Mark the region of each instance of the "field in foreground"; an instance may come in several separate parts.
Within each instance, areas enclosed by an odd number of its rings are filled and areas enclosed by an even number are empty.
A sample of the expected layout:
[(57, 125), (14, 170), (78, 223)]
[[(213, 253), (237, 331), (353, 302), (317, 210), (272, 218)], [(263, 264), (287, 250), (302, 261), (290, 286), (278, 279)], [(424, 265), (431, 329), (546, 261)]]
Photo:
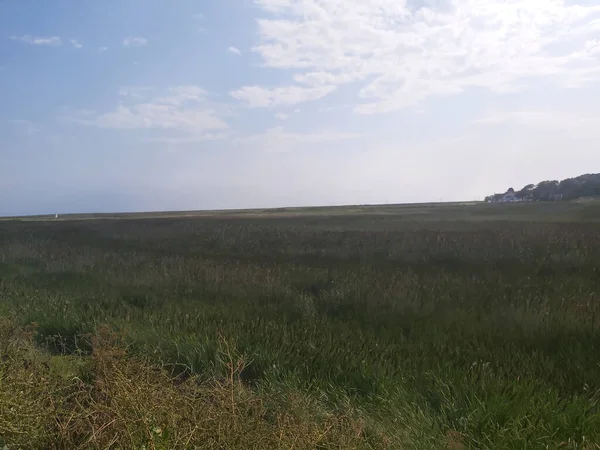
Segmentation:
[(315, 210), (212, 214), (195, 217), (115, 218), (52, 221), (30, 220), (0, 220), (0, 446), (29, 448), (384, 449), (526, 449), (600, 449), (600, 221), (600, 207), (595, 204), (548, 204), (393, 207)]

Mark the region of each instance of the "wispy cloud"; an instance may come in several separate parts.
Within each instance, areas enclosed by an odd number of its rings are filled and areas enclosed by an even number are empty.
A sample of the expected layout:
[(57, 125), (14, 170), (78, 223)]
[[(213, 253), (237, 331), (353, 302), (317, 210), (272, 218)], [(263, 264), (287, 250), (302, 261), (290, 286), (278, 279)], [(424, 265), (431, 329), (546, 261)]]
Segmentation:
[(145, 46), (148, 44), (148, 40), (146, 38), (142, 37), (126, 37), (123, 41), (123, 46), (128, 47), (140, 47)]
[(238, 48), (231, 46), (228, 48), (228, 52), (233, 53), (231, 54), (241, 55), (241, 51)]
[(60, 37), (55, 36), (47, 37), (37, 37), (29, 35), (24, 35), (22, 36), (11, 36), (10, 39), (16, 41), (26, 43), (31, 45), (46, 46), (58, 46), (62, 45), (62, 41)]
[(290, 86), (275, 88), (268, 88), (257, 86), (247, 86), (229, 93), (235, 99), (246, 102), (251, 107), (271, 107), (283, 105), (293, 105), (299, 103), (320, 99), (336, 89), (336, 86), (324, 86), (310, 87)]
[(114, 111), (104, 113), (82, 112), (69, 119), (80, 124), (109, 129), (134, 130), (152, 130), (169, 132), (165, 134), (152, 139), (155, 140), (177, 142), (189, 142), (210, 139), (214, 139), (229, 128), (227, 124), (218, 114), (217, 107), (209, 101), (207, 91), (197, 86), (178, 86), (159, 93), (154, 89), (146, 87), (136, 87), (122, 88), (119, 93), (121, 100)]
[(129, 97), (129, 99), (140, 100), (147, 99), (151, 98), (152, 93), (155, 91), (155, 88), (148, 86), (126, 86), (120, 88), (118, 92), (119, 96), (124, 97)]
[[(192, 14), (192, 19), (197, 22), (201, 22), (204, 20), (204, 16), (202, 13)], [(198, 31), (202, 33), (207, 33), (207, 28), (201, 25), (202, 26), (198, 26)]]
[(76, 40), (75, 39), (71, 39), (70, 42), (74, 48), (79, 49), (83, 48), (83, 45)]
[(600, 28), (600, 5), (589, 2), (578, 5), (566, 0), (504, 0), (461, 0), (413, 2), (390, 0), (302, 0), (255, 0), (265, 14), (257, 22), (261, 41), (253, 49), (262, 59), (265, 67), (294, 73), (288, 89), (331, 86), (330, 92), (340, 85), (351, 85), (356, 97), (354, 110), (360, 113), (373, 113), (397, 110), (418, 104), (427, 98), (456, 95), (468, 88), (483, 88), (496, 93), (514, 92), (526, 88), (533, 77), (542, 77), (559, 85), (575, 87), (597, 81), (600, 77), (597, 39)]
[(289, 115), (284, 113), (277, 113), (273, 116), (277, 119), (280, 120), (287, 120), (289, 117)]
[(202, 133), (196, 133), (183, 136), (162, 136), (145, 139), (145, 142), (159, 143), (173, 145), (190, 144), (207, 141), (214, 141), (223, 140), (229, 137), (231, 133), (225, 132), (204, 132)]
[(39, 125), (34, 122), (28, 120), (16, 119), (12, 119), (7, 122), (19, 128), (23, 132), (28, 135), (33, 135), (38, 133), (41, 129)]
[(107, 51), (108, 49), (108, 47), (104, 46), (100, 47), (99, 47), (98, 51), (101, 53), (103, 53)]
[(575, 137), (600, 137), (600, 129), (597, 124), (600, 123), (600, 116), (596, 116), (580, 115), (561, 111), (533, 110), (528, 110), (524, 111), (515, 111), (491, 113), (474, 122), (480, 125), (512, 125), (566, 131)]
[(357, 139), (363, 137), (363, 134), (337, 132), (328, 130), (324, 131), (308, 132), (303, 133), (287, 131), (281, 125), (267, 130), (265, 132), (246, 137), (236, 139), (237, 142), (256, 145), (259, 148), (271, 151), (289, 151), (301, 146), (305, 148), (313, 144), (318, 144), (346, 140)]

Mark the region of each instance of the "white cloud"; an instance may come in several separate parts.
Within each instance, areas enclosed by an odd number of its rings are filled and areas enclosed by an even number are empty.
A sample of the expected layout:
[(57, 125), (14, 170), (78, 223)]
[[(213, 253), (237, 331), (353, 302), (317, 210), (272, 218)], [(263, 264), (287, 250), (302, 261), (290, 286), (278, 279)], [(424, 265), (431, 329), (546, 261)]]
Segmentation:
[(176, 86), (158, 94), (152, 88), (142, 87), (122, 88), (119, 93), (122, 99), (114, 111), (100, 114), (90, 112), (80, 113), (71, 120), (84, 125), (90, 125), (102, 128), (129, 130), (155, 130), (171, 133), (151, 140), (156, 140), (176, 142), (188, 142), (209, 139), (215, 139), (216, 132), (223, 134), (229, 127), (219, 116), (218, 107), (211, 104), (206, 91), (196, 86)]
[(10, 39), (12, 40), (21, 42), (33, 45), (46, 46), (58, 46), (62, 45), (62, 41), (60, 37), (55, 36), (49, 37), (36, 37), (29, 35), (24, 35), (22, 36), (11, 36)]
[(228, 48), (228, 52), (238, 55), (241, 55), (241, 51), (237, 48), (232, 46)]
[(289, 117), (289, 115), (284, 113), (277, 113), (273, 116), (277, 119), (280, 120), (287, 120)]
[(301, 146), (305, 148), (313, 144), (317, 144), (362, 138), (363, 135), (355, 133), (347, 133), (328, 131), (308, 132), (304, 133), (292, 132), (286, 131), (282, 126), (277, 126), (262, 133), (238, 139), (237, 142), (253, 144), (262, 149), (273, 151), (289, 151)]
[(99, 47), (98, 51), (101, 53), (103, 53), (107, 51), (108, 49), (108, 47), (104, 46), (103, 47)]
[(128, 37), (123, 40), (123, 46), (128, 47), (137, 47), (146, 46), (148, 42), (147, 38), (141, 37)]
[(592, 39), (592, 40), (587, 41), (585, 45), (585, 53), (591, 57), (597, 56), (600, 55), (600, 40), (596, 39)]
[(250, 107), (271, 107), (283, 105), (293, 105), (298, 103), (316, 100), (321, 98), (334, 91), (337, 87), (333, 86), (302, 87), (301, 86), (289, 86), (270, 89), (258, 86), (247, 86), (229, 93), (234, 98), (248, 103)]
[[(525, 89), (533, 77), (545, 77), (563, 86), (578, 87), (598, 80), (600, 76), (597, 34), (600, 27), (600, 4), (579, 4), (566, 0), (465, 0), (414, 1), (382, 0), (255, 0), (265, 15), (257, 21), (261, 40), (254, 48), (268, 68), (295, 71), (294, 81), (309, 88), (330, 87), (329, 93), (339, 85), (356, 83), (357, 104), (354, 109), (360, 113), (373, 113), (397, 110), (418, 104), (427, 98), (456, 95), (468, 88), (484, 88), (496, 93), (514, 92)], [(257, 87), (253, 87), (255, 96), (260, 98)], [(265, 105), (274, 101), (257, 101)]]
[(75, 39), (71, 39), (70, 42), (73, 46), (74, 48), (79, 49), (83, 48), (83, 45), (81, 44), (76, 40)]

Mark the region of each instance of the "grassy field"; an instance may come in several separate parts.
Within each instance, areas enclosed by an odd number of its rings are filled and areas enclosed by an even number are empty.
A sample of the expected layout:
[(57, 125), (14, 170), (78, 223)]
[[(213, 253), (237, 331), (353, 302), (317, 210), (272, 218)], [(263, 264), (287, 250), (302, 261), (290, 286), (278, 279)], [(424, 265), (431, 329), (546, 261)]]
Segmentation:
[(318, 208), (111, 216), (62, 216), (57, 220), (38, 218), (0, 220), (0, 444), (14, 448), (399, 449), (600, 449), (600, 204), (559, 202), (506, 205), (467, 204)]

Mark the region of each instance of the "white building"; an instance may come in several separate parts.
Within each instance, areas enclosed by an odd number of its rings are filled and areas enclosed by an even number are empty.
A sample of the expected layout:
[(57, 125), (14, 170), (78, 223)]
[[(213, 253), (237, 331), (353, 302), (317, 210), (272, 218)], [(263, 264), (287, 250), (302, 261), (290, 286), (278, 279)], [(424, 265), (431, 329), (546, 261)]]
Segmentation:
[(502, 194), (495, 194), (489, 197), (488, 198), (488, 202), (495, 203), (509, 203), (522, 202), (523, 198), (517, 196), (513, 189), (509, 189), (506, 193)]
[(514, 192), (508, 192), (503, 195), (501, 202), (504, 203), (522, 202), (522, 198), (516, 196)]

